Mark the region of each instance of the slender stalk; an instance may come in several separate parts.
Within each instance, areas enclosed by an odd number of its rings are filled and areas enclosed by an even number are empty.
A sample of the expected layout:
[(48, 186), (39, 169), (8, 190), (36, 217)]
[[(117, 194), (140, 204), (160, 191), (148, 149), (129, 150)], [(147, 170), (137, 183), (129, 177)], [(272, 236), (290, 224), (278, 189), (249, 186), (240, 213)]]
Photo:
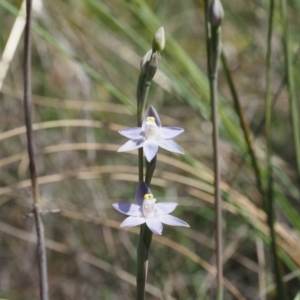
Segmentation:
[[(217, 285), (218, 295), (217, 299), (223, 299), (223, 252), (222, 241), (223, 237), (222, 228), (222, 204), (220, 183), (221, 179), (220, 165), (219, 154), (219, 139), (218, 116), (218, 90), (217, 83), (218, 73), (218, 69), (220, 50), (218, 49), (216, 53), (216, 66), (213, 71), (210, 77), (211, 85), (212, 112), (213, 134), (214, 161), (214, 171), (215, 193), (215, 200), (216, 222), (216, 241), (217, 261), (216, 263), (218, 272), (217, 277)], [(218, 28), (216, 33), (218, 40), (220, 37), (220, 28)], [(216, 38), (215, 37), (214, 30), (212, 30), (212, 39)], [(219, 48), (219, 43), (218, 41), (218, 47)]]
[(282, 271), (280, 267), (280, 261), (278, 255), (278, 251), (276, 241), (276, 234), (274, 226), (275, 221), (274, 206), (273, 208), (274, 198), (273, 180), (272, 157), (271, 130), (272, 113), (271, 92), (270, 85), (271, 73), (271, 61), (272, 49), (271, 42), (273, 30), (274, 1), (274, 0), (270, 0), (269, 17), (269, 22), (267, 42), (266, 69), (266, 89), (265, 102), (266, 110), (265, 114), (266, 124), (265, 130), (267, 143), (267, 191), (265, 199), (265, 203), (264, 207), (267, 215), (267, 220), (270, 231), (271, 239), (271, 251), (273, 258), (274, 267), (275, 273), (275, 277), (277, 289), (277, 300), (283, 300), (288, 299), (285, 288), (282, 278)]
[[(150, 248), (152, 240), (152, 235), (153, 237), (152, 231), (148, 228), (146, 224), (142, 224), (140, 230), (140, 237), (138, 247), (137, 280), (137, 300), (143, 300), (145, 295), (145, 286), (147, 277), (148, 269), (148, 252)], [(146, 177), (145, 181), (148, 186), (150, 185), (153, 174), (155, 169), (156, 163), (156, 155), (150, 163), (146, 161)]]
[[(137, 124), (139, 128), (142, 124), (142, 117), (144, 113), (146, 103), (149, 91), (152, 81), (153, 78), (156, 72), (158, 64), (158, 54), (156, 53), (151, 55), (150, 60), (150, 61), (146, 63), (147, 67), (145, 73), (143, 73), (143, 67), (139, 78), (137, 88)], [(143, 149), (139, 147), (138, 152), (139, 175), (139, 182), (144, 180), (143, 179), (143, 164), (144, 166), (143, 157)]]
[(214, 195), (215, 199), (216, 227), (216, 256), (217, 278), (217, 300), (223, 300), (223, 255), (222, 242), (223, 238), (222, 227), (222, 204), (220, 184), (221, 178), (220, 171), (219, 148), (219, 138), (218, 115), (218, 77), (219, 61), (221, 50), (221, 30), (219, 26), (210, 26), (208, 19), (208, 0), (205, 0), (205, 13), (206, 35), (207, 57), (207, 65), (210, 89), (210, 93), (212, 116), (213, 134), (212, 132), (213, 146), (214, 172), (214, 182), (215, 190)]
[(39, 195), (35, 162), (35, 157), (32, 132), (32, 118), (31, 114), (32, 110), (31, 103), (31, 22), (32, 0), (26, 0), (26, 24), (25, 29), (24, 52), (24, 113), (27, 137), (29, 164), (30, 173), (32, 189), (32, 194), (34, 203), (33, 210), (37, 234), (37, 249), (39, 272), (40, 298), (43, 300), (49, 300), (48, 293), (47, 264), (44, 230), (41, 214), (40, 207)]
[(290, 110), (292, 127), (296, 159), (296, 164), (299, 180), (300, 178), (300, 149), (299, 114), (299, 110), (297, 101), (295, 93), (295, 86), (293, 72), (293, 68), (292, 57), (290, 48), (289, 33), (289, 29), (287, 15), (287, 7), (286, 0), (281, 0), (281, 14), (283, 25), (283, 38), (285, 57), (286, 71), (289, 94)]
[[(140, 236), (138, 245), (137, 266), (137, 300), (143, 300), (145, 296), (145, 286), (147, 277), (148, 269), (148, 253), (151, 245), (152, 237), (152, 231), (148, 228), (146, 224), (142, 224), (140, 228)], [(146, 177), (145, 181), (148, 186), (150, 185), (153, 174), (155, 169), (156, 163), (156, 155), (151, 162), (146, 162)]]
[[(145, 76), (141, 73), (139, 77), (137, 89), (137, 126), (140, 127), (142, 123), (142, 118), (144, 109), (150, 86), (149, 84), (146, 89), (144, 88)], [(139, 148), (138, 151), (138, 156), (139, 176), (139, 182), (143, 181), (143, 148)]]
[[(145, 296), (145, 286), (147, 277), (148, 269), (148, 252), (150, 248), (152, 239), (152, 231), (148, 228), (146, 224), (142, 224), (140, 228), (140, 234), (137, 253), (137, 300), (143, 300)], [(142, 117), (144, 113), (146, 103), (150, 86), (154, 75), (157, 69), (158, 63), (158, 54), (152, 54), (145, 73), (143, 75), (143, 69), (139, 77), (137, 89), (137, 123), (139, 127), (142, 125)], [(149, 187), (155, 168), (156, 162), (156, 156), (150, 163), (146, 162), (146, 172), (145, 181)], [(144, 160), (143, 155), (143, 149), (139, 148), (138, 152), (139, 172), (139, 181), (143, 181), (144, 178), (143, 171)]]

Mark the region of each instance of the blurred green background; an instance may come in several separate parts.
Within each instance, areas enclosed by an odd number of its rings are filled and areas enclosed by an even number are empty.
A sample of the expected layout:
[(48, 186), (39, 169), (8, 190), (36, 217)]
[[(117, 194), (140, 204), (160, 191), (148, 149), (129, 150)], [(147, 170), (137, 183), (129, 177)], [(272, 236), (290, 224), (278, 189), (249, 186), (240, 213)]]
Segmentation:
[[(72, 299), (134, 299), (135, 291), (136, 248), (138, 228), (120, 230), (119, 225), (124, 217), (112, 209), (112, 203), (120, 201), (133, 201), (138, 179), (137, 152), (123, 153), (115, 152), (126, 141), (117, 131), (125, 127), (135, 126), (136, 90), (141, 57), (150, 49), (153, 35), (160, 26), (164, 26), (167, 41), (146, 105), (152, 104), (159, 113), (164, 126), (181, 126), (186, 132), (175, 139), (187, 153), (183, 157), (159, 149), (157, 166), (151, 188), (158, 201), (177, 201), (179, 205), (174, 214), (191, 224), (191, 229), (165, 226), (162, 237), (155, 236), (150, 252), (147, 299), (215, 299), (214, 209), (213, 202), (212, 148), (208, 82), (206, 76), (206, 53), (203, 5), (201, 1), (86, 0), (52, 1), (34, 0), (32, 79), (33, 123), (40, 191), (43, 205), (48, 254), (50, 298), (55, 300)], [(32, 205), (22, 101), (23, 85), (22, 65), (23, 53), (23, 17), (17, 17), (21, 7), (21, 0), (0, 0), (0, 52), (2, 56), (0, 68), (0, 98), (0, 297), (12, 300), (39, 300), (34, 226), (30, 211)], [(220, 114), (222, 189), (224, 204), (224, 253), (225, 299), (275, 299), (273, 268), (269, 247), (269, 232), (248, 150), (224, 72), (220, 69)], [(287, 88), (279, 3), (276, 3), (271, 77), (271, 89), (273, 105), (272, 137), (278, 244), (291, 300), (300, 289), (300, 247), (299, 180), (297, 176)], [(224, 0), (225, 18), (222, 28), (223, 47), (245, 117), (251, 129), (253, 142), (265, 185), (265, 142), (264, 131), (265, 63), (268, 23), (268, 1)], [(299, 30), (300, 1), (294, 0), (288, 2), (288, 16), (296, 93), (299, 101), (300, 89)], [(5, 48), (12, 61), (4, 58)], [(16, 50), (9, 42), (16, 42)]]

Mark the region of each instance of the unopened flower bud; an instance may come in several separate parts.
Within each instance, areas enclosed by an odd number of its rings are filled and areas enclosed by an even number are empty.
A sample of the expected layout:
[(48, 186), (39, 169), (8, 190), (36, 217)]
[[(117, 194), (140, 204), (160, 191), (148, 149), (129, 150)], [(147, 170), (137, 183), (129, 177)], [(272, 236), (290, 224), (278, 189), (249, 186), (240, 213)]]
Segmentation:
[(224, 17), (224, 12), (221, 1), (219, 0), (213, 0), (210, 5), (208, 11), (208, 18), (211, 25), (215, 27), (219, 27)]
[(160, 27), (157, 31), (153, 39), (152, 46), (153, 53), (154, 52), (162, 52), (164, 50), (165, 46), (165, 35), (164, 28), (162, 27)]
[(149, 50), (144, 56), (141, 61), (140, 64), (141, 73), (144, 75), (146, 74), (149, 62), (151, 57), (152, 51), (153, 50)]
[(153, 78), (157, 70), (158, 66), (158, 55), (160, 55), (156, 52), (154, 53), (153, 53), (151, 61), (150, 61), (147, 69), (146, 78), (147, 81), (151, 81)]

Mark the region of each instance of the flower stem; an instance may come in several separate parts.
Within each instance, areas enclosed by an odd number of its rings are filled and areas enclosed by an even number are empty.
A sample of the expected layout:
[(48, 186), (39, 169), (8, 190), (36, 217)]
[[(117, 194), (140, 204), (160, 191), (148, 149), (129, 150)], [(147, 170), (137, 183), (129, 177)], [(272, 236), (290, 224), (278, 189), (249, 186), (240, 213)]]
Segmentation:
[(219, 62), (220, 52), (220, 41), (221, 29), (219, 28), (217, 29), (212, 29), (212, 41), (216, 41), (215, 64), (212, 74), (210, 76), (211, 88), (212, 110), (213, 134), (214, 159), (215, 191), (215, 200), (216, 222), (216, 235), (217, 269), (217, 288), (218, 294), (217, 299), (219, 300), (223, 299), (223, 272), (222, 241), (223, 237), (222, 230), (222, 203), (220, 185), (221, 177), (219, 155), (219, 139), (218, 116), (218, 92), (217, 83)]
[[(136, 281), (137, 285), (137, 300), (143, 300), (145, 296), (145, 286), (147, 278), (148, 268), (148, 253), (151, 245), (152, 237), (152, 232), (146, 224), (141, 225), (139, 242), (138, 246), (137, 257), (137, 277)], [(146, 177), (145, 181), (148, 186), (150, 185), (153, 174), (155, 169), (156, 163), (156, 155), (150, 163), (146, 160)]]
[(152, 237), (152, 233), (150, 229), (148, 228), (146, 224), (142, 224), (140, 228), (140, 236), (138, 245), (137, 256), (137, 295), (136, 299), (139, 300), (144, 300), (145, 294), (145, 286), (147, 277), (148, 269), (148, 252), (151, 245)]
[[(150, 248), (152, 239), (152, 231), (148, 228), (146, 224), (142, 224), (140, 228), (140, 236), (138, 245), (137, 256), (137, 300), (142, 300), (144, 299), (146, 279), (147, 279), (148, 267), (148, 252)], [(146, 183), (149, 187), (155, 169), (156, 163), (156, 155), (151, 162), (146, 162)]]
[(36, 170), (34, 149), (32, 131), (32, 119), (31, 112), (32, 114), (31, 101), (31, 22), (32, 0), (26, 0), (26, 24), (25, 29), (24, 52), (24, 115), (26, 128), (28, 149), (29, 163), (30, 175), (31, 179), (33, 202), (34, 200), (33, 211), (37, 234), (37, 249), (39, 272), (40, 298), (43, 300), (49, 300), (48, 292), (47, 263), (44, 231), (41, 213), (39, 195)]
[(212, 135), (213, 141), (214, 175), (215, 196), (216, 230), (216, 256), (217, 278), (217, 300), (223, 300), (223, 267), (222, 244), (223, 235), (222, 230), (222, 203), (220, 185), (221, 177), (220, 172), (219, 149), (219, 139), (218, 116), (218, 85), (217, 87), (219, 65), (221, 49), (221, 30), (220, 26), (210, 26), (208, 19), (208, 0), (205, 0), (205, 13), (206, 35), (207, 57), (207, 63), (210, 91), (212, 118), (213, 131)]
[[(145, 296), (145, 286), (147, 277), (148, 269), (148, 252), (150, 248), (152, 239), (152, 231), (148, 228), (146, 224), (142, 224), (140, 228), (140, 233), (137, 252), (137, 300), (143, 300)], [(144, 113), (146, 103), (150, 86), (154, 75), (156, 71), (158, 61), (153, 59), (151, 56), (147, 71), (144, 75), (142, 71), (139, 77), (137, 89), (137, 123), (139, 128), (142, 124), (142, 117)], [(156, 156), (150, 163), (146, 162), (146, 170), (145, 183), (149, 186), (155, 169), (156, 161)], [(143, 152), (143, 148), (139, 148), (138, 151), (139, 177), (139, 182), (144, 181), (143, 168), (144, 163)]]
[(146, 174), (145, 183), (149, 186), (150, 186), (151, 180), (153, 176), (154, 171), (156, 166), (156, 160), (157, 156), (155, 156), (151, 162), (146, 161)]
[[(142, 117), (144, 113), (146, 103), (149, 91), (153, 76), (148, 76), (148, 74), (143, 74), (142, 71), (139, 77), (137, 88), (137, 126), (141, 128), (142, 122)], [(143, 173), (143, 168), (144, 164), (143, 157), (143, 148), (139, 148), (138, 150), (138, 154), (139, 176), (139, 182), (144, 180)]]

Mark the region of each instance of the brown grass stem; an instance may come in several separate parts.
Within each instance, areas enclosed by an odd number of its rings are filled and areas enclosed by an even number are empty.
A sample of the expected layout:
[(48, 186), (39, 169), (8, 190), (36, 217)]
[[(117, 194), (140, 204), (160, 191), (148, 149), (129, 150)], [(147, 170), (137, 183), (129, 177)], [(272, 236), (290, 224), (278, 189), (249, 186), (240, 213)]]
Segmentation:
[(32, 0), (26, 0), (26, 22), (25, 29), (24, 52), (24, 112), (27, 140), (29, 163), (33, 201), (34, 202), (33, 211), (37, 235), (37, 251), (39, 271), (40, 298), (43, 300), (48, 300), (48, 287), (47, 268), (47, 264), (45, 240), (43, 222), (42, 222), (38, 188), (34, 148), (32, 129), (32, 117), (31, 94), (31, 27), (32, 5)]

